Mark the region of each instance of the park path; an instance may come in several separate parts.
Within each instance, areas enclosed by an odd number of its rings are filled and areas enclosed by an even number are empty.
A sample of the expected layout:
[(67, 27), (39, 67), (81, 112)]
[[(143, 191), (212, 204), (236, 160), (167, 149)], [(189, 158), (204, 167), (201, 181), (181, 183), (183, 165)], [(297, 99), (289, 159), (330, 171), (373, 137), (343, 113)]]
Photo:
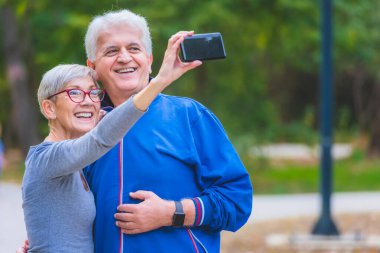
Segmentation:
[(24, 225), (22, 205), (21, 188), (19, 185), (0, 182), (0, 253), (8, 253), (15, 252), (18, 247), (22, 245), (26, 237), (25, 225)]
[[(291, 195), (258, 195), (254, 197), (253, 212), (248, 222), (259, 221), (264, 221), (294, 217), (307, 216), (318, 216), (320, 207), (320, 200), (318, 194), (295, 194)], [(0, 253), (6, 253), (15, 252), (16, 249), (23, 244), (24, 239), (26, 239), (25, 224), (24, 226), (21, 193), (21, 188), (19, 185), (0, 182)], [(355, 213), (380, 212), (380, 192), (359, 192), (357, 193), (335, 193), (332, 198), (332, 206), (334, 214), (343, 213)]]
[[(311, 193), (309, 194), (274, 195), (258, 195), (254, 196), (253, 205), (253, 212), (249, 220), (250, 222), (257, 221), (269, 221), (274, 219), (295, 218), (303, 216), (312, 216), (317, 217), (320, 215), (321, 207), (321, 198), (319, 193)], [(372, 213), (380, 213), (380, 192), (345, 192), (343, 193), (334, 193), (331, 198), (332, 215), (339, 214)]]

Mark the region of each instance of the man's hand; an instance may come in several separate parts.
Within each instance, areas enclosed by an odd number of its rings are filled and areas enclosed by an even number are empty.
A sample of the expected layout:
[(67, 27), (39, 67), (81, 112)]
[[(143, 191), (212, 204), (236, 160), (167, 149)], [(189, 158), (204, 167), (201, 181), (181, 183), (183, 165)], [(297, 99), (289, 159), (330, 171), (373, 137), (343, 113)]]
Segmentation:
[(144, 191), (140, 190), (140, 191), (130, 193), (131, 198), (143, 200), (140, 204), (123, 204), (118, 206), (119, 213), (115, 214), (116, 221), (116, 225), (121, 228), (123, 233), (128, 234), (134, 234), (141, 233), (153, 230), (159, 228), (163, 226), (170, 226), (172, 223), (172, 217), (175, 210), (175, 206), (173, 201), (164, 200), (159, 197), (154, 193), (149, 191)]

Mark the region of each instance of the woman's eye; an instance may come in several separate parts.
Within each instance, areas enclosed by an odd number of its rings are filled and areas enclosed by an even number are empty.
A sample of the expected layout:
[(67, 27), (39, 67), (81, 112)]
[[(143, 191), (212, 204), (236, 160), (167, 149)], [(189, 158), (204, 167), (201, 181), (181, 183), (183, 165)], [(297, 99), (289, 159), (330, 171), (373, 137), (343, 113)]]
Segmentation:
[(81, 95), (82, 91), (78, 90), (71, 90), (70, 89), (69, 94), (74, 96), (77, 95)]
[(90, 95), (95, 96), (99, 96), (100, 93), (101, 95), (102, 91), (103, 90), (94, 90), (96, 89), (90, 91)]

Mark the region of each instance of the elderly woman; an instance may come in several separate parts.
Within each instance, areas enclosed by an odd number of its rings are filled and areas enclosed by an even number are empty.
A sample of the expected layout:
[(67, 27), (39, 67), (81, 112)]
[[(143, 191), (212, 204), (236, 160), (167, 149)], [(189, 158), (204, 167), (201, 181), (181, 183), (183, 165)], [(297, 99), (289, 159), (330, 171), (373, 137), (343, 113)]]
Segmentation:
[[(60, 65), (47, 72), (43, 77), (38, 92), (38, 100), (43, 115), (47, 118), (50, 130), (48, 135), (42, 143), (31, 147), (26, 159), (26, 166), (22, 189), (24, 214), (29, 243), (29, 252), (93, 252), (92, 228), (95, 215), (95, 207), (94, 198), (82, 173), (82, 169), (99, 158), (114, 146), (143, 114), (156, 96), (173, 81), (189, 70), (196, 67), (200, 63), (188, 64), (181, 63), (178, 57), (179, 46), (186, 35), (180, 33), (170, 39), (163, 63), (158, 74), (147, 87), (109, 113), (99, 122), (100, 103), (104, 96), (104, 91), (98, 87), (95, 72), (90, 68), (79, 65)], [(125, 79), (134, 74), (125, 69)], [(139, 71), (138, 67), (134, 67), (134, 71)], [(124, 52), (125, 56), (130, 52)]]
[(88, 67), (77, 65), (59, 65), (46, 73), (41, 82), (38, 92), (38, 100), (42, 113), (48, 120), (50, 132), (42, 143), (31, 147), (26, 159), (26, 168), (23, 183), (23, 205), (26, 225), (30, 246), (30, 252), (73, 251), (74, 244), (80, 252), (91, 252), (92, 236), (92, 222), (95, 216), (95, 206), (93, 196), (86, 183), (81, 170), (109, 150), (138, 119), (146, 108), (140, 105), (139, 97), (126, 101), (122, 107), (116, 109), (102, 120), (95, 129), (99, 119), (100, 103), (104, 96), (104, 91), (97, 86), (96, 79), (96, 73)]

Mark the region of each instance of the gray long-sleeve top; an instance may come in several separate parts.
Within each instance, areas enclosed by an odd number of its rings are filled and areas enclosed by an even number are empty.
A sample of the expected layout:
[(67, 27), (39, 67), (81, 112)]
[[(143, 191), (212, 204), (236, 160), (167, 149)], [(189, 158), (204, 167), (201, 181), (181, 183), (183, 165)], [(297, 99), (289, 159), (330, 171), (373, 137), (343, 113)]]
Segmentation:
[(31, 147), (26, 159), (26, 167), (22, 187), (22, 191), (24, 215), (29, 243), (29, 252), (93, 252), (93, 245), (92, 228), (95, 215), (95, 205), (92, 192), (88, 189), (87, 183), (82, 175), (82, 169), (99, 158), (114, 146), (143, 114), (134, 105), (131, 98), (104, 117), (95, 128), (78, 139), (66, 140), (58, 142), (45, 142)]

